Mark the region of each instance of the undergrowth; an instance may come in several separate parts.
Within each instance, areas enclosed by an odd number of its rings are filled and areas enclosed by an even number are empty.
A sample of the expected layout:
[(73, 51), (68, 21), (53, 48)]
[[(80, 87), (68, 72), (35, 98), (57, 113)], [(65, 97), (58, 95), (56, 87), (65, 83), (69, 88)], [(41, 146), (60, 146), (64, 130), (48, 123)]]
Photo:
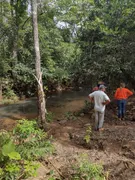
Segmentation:
[(31, 176), (36, 176), (36, 172), (39, 166), (40, 165), (36, 162), (42, 157), (46, 155), (45, 154), (53, 153), (54, 149), (51, 143), (51, 139), (48, 139), (47, 135), (43, 130), (39, 129), (35, 120), (31, 121), (23, 119), (19, 121), (17, 126), (16, 126), (12, 132), (2, 131), (0, 133), (0, 180), (8, 180), (25, 179)]
[(18, 97), (14, 92), (14, 91), (9, 88), (8, 88), (4, 91), (3, 96), (3, 98), (1, 102), (1, 104), (12, 104), (18, 102), (19, 98)]
[(88, 126), (86, 130), (86, 135), (85, 133), (84, 139), (86, 143), (89, 143), (91, 139), (92, 131), (91, 126)]
[[(67, 173), (68, 175), (69, 176), (64, 178), (64, 179), (73, 180), (108, 180), (109, 173), (104, 171), (104, 169), (102, 165), (100, 164), (92, 163), (90, 162), (87, 154), (82, 154), (76, 159), (76, 163), (70, 167), (70, 173), (71, 174)], [(59, 177), (55, 177), (55, 173), (53, 171), (51, 175), (51, 177), (47, 180), (63, 180), (63, 176), (62, 178)]]
[(106, 180), (106, 175), (105, 173), (102, 165), (93, 163), (90, 162), (88, 157), (87, 154), (82, 154), (80, 158), (78, 160), (77, 164), (73, 167), (74, 171), (74, 173), (72, 177), (71, 176), (71, 180)]

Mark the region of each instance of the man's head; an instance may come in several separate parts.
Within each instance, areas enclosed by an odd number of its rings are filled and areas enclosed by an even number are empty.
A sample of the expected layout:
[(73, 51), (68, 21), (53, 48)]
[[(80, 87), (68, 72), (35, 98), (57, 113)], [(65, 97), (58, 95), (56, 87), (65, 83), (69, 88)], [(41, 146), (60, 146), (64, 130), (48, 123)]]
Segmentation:
[(103, 85), (100, 85), (99, 88), (99, 90), (105, 91), (106, 89), (107, 88)]
[(103, 81), (99, 81), (97, 85), (99, 88), (100, 85), (104, 85), (105, 83)]

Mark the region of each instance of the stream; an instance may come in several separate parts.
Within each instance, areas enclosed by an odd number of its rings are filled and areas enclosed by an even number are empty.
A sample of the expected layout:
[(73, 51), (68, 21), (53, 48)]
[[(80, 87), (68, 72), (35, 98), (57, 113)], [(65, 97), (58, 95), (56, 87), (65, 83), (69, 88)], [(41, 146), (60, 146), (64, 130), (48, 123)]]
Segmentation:
[[(89, 94), (88, 90), (82, 90), (80, 91), (68, 91), (57, 93), (52, 94), (52, 95), (47, 97), (46, 102), (46, 104), (47, 110), (53, 112), (55, 116), (60, 116), (66, 112), (76, 110), (82, 107), (84, 103), (85, 100), (88, 100), (88, 94)], [(28, 114), (28, 117), (35, 117), (37, 114), (37, 99), (35, 98), (31, 98), (21, 101), (20, 101), (14, 104), (4, 105), (0, 107), (0, 119), (7, 119), (16, 120), (20, 117), (27, 117)]]

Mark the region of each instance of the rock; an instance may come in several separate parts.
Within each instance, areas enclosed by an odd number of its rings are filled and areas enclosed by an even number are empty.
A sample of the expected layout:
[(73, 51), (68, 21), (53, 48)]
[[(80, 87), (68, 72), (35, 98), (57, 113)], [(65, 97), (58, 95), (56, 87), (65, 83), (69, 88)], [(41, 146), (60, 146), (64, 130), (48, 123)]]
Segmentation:
[(68, 121), (66, 120), (62, 120), (58, 123), (60, 124), (64, 124)]
[(83, 117), (84, 117), (84, 113), (81, 113), (80, 116)]
[(135, 103), (133, 102), (128, 102), (127, 105), (133, 105)]
[(84, 127), (87, 127), (92, 125), (89, 123), (85, 124)]

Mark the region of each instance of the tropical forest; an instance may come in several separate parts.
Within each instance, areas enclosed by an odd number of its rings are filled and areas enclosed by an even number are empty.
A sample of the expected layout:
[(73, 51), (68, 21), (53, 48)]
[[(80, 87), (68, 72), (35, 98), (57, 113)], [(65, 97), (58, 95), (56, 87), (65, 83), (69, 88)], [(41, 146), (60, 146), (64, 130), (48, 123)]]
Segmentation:
[(0, 0), (0, 180), (135, 180), (135, 0)]

